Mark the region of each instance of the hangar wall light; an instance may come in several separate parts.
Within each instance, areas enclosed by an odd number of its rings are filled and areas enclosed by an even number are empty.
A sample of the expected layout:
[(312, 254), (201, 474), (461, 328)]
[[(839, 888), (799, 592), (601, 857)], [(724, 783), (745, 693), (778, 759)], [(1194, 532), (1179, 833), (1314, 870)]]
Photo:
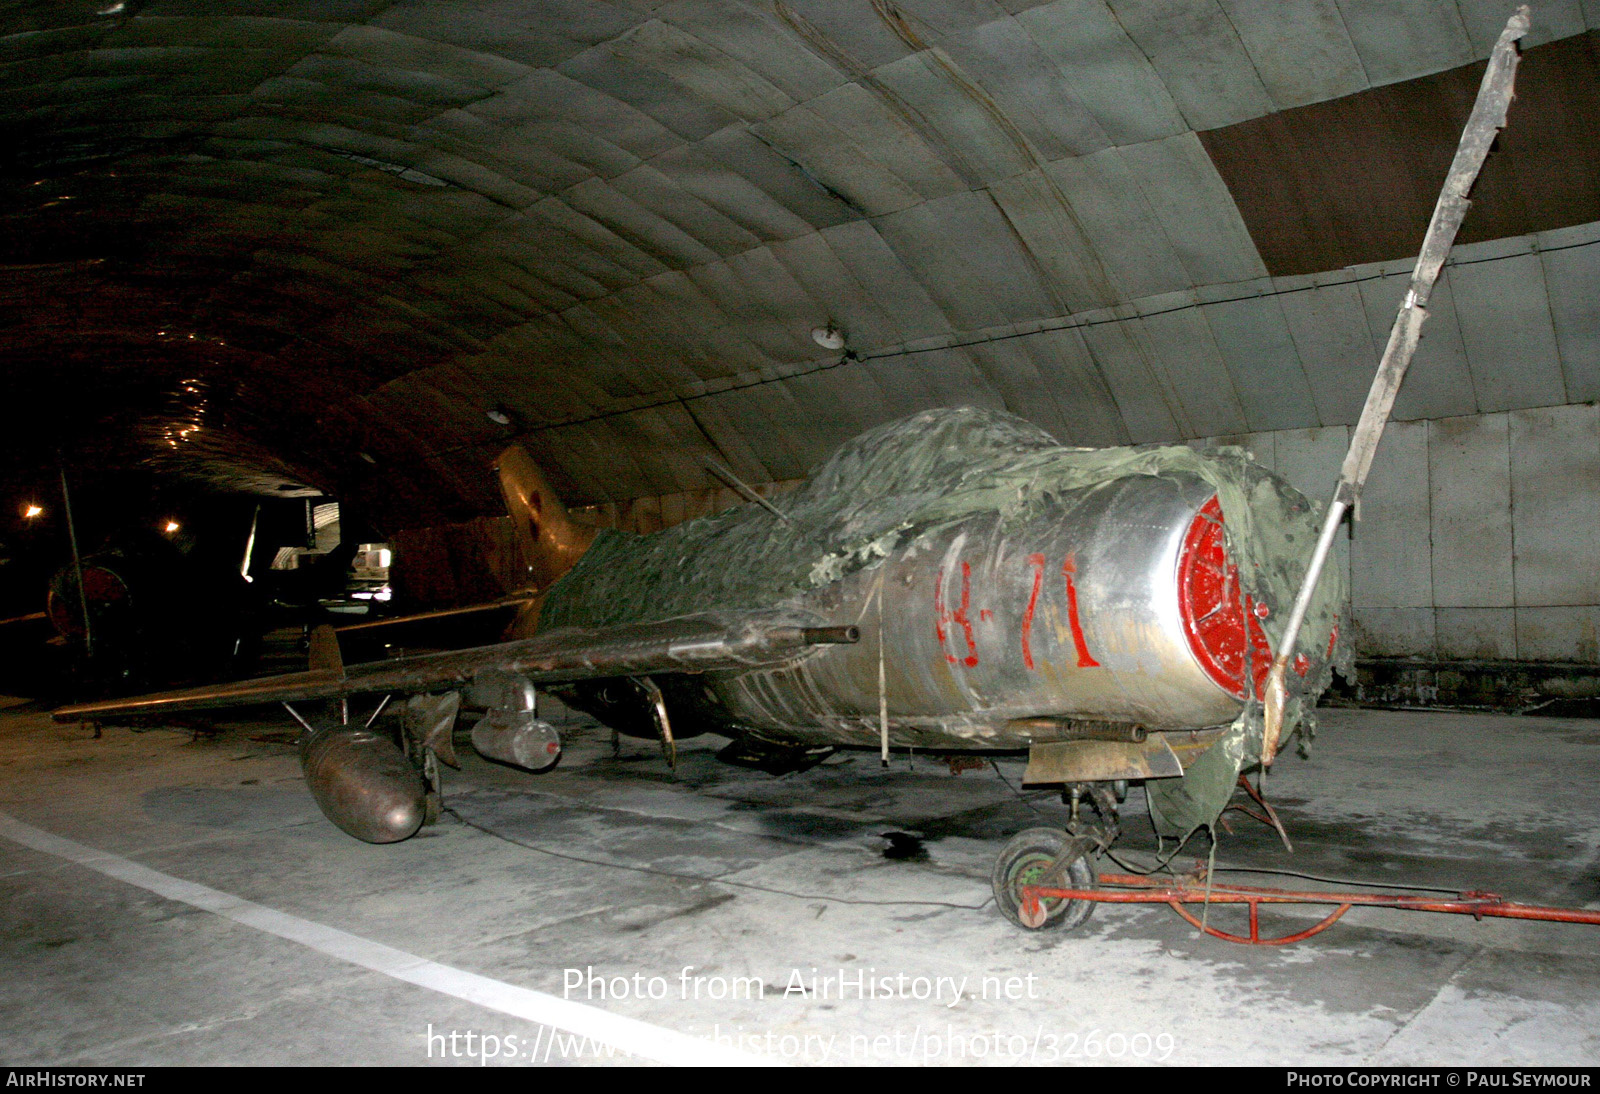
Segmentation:
[(510, 412), (499, 406), (489, 408), (486, 412), (486, 417), (492, 422), (498, 425), (504, 426), (508, 426), (512, 424), (513, 418)]
[(29, 503), (24, 506), (22, 514), (25, 519), (33, 519), (42, 515), (44, 511), (42, 507), (34, 503)]
[(844, 333), (832, 325), (814, 328), (811, 333), (812, 339), (822, 348), (830, 350), (839, 350), (845, 348), (846, 340)]

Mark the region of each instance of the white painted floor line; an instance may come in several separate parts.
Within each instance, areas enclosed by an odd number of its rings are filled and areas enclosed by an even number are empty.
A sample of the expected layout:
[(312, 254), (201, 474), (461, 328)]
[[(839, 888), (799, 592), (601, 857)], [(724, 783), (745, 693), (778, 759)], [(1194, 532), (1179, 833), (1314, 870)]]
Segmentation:
[(0, 835), (28, 848), (65, 859), (109, 877), (304, 946), (324, 955), (493, 1010), (590, 1039), (633, 1056), (668, 1064), (703, 1066), (768, 1066), (774, 1061), (703, 1039), (435, 962), (393, 947), (160, 872), (130, 860), (44, 831), (0, 812)]

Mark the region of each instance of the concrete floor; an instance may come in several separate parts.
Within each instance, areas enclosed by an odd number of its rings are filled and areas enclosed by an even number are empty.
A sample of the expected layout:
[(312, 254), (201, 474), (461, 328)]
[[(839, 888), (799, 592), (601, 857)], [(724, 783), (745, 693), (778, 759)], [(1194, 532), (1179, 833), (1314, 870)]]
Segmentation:
[[(1164, 908), (1102, 907), (1076, 932), (1025, 934), (988, 907), (991, 858), (1012, 832), (1062, 815), (1047, 796), (1024, 803), (988, 769), (955, 775), (924, 757), (884, 773), (873, 756), (838, 757), (807, 773), (776, 778), (717, 763), (712, 739), (687, 742), (676, 778), (644, 743), (626, 741), (619, 759), (598, 727), (570, 726), (566, 757), (554, 773), (532, 777), (464, 755), (465, 771), (448, 773), (446, 819), (402, 845), (370, 847), (342, 835), (318, 813), (300, 779), (287, 725), (273, 715), (229, 723), (218, 736), (54, 726), (37, 707), (0, 702), (0, 814), (117, 857), (471, 974), (561, 997), (568, 968), (657, 983), (665, 999), (576, 999), (665, 1028), (808, 1062), (1048, 1063), (1593, 1064), (1600, 1061), (1600, 928), (1358, 910), (1310, 943), (1251, 949), (1200, 936)], [(10, 1064), (466, 1063), (467, 1040), (554, 1063), (608, 1061), (607, 1051), (555, 1041), (534, 1023), (356, 965), (0, 836), (0, 1057)], [(1599, 722), (1525, 717), (1329, 710), (1312, 759), (1285, 758), (1267, 782), (1298, 846), (1288, 857), (1270, 832), (1241, 819), (1219, 849), (1219, 863), (1284, 866), (1321, 874), (1496, 890), (1516, 899), (1593, 907), (1600, 898)], [(784, 989), (815, 974), (966, 979), (959, 1001), (882, 998), (821, 999)], [(762, 999), (681, 998), (737, 975), (765, 987)], [(888, 830), (924, 836), (924, 856), (885, 858)], [(1136, 790), (1124, 848), (1149, 846)], [(1023, 996), (985, 999), (1010, 977)], [(1000, 765), (1016, 783), (1021, 763)]]

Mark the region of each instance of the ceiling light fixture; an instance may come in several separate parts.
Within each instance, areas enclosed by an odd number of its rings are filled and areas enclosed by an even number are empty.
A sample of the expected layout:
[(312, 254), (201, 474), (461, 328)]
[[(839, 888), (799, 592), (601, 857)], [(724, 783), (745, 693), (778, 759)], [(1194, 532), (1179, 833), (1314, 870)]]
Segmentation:
[(822, 348), (830, 350), (842, 350), (847, 342), (844, 333), (832, 325), (814, 328), (811, 333), (812, 339)]
[(43, 508), (37, 504), (33, 503), (29, 503), (24, 506), (22, 515), (27, 519), (33, 519), (43, 514)]
[(508, 426), (513, 423), (513, 418), (510, 412), (499, 406), (489, 408), (486, 412), (486, 418), (497, 425)]

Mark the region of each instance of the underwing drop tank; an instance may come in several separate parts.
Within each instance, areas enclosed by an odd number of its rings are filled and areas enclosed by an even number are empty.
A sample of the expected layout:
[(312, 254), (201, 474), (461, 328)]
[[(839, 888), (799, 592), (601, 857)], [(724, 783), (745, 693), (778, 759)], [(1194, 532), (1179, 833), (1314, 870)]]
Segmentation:
[(334, 725), (314, 727), (302, 736), (299, 749), (300, 762), (307, 785), (323, 814), (347, 834), (369, 843), (392, 843), (407, 839), (421, 827), (426, 815), (426, 791), (421, 772), (411, 763), (387, 735), (359, 726)]

